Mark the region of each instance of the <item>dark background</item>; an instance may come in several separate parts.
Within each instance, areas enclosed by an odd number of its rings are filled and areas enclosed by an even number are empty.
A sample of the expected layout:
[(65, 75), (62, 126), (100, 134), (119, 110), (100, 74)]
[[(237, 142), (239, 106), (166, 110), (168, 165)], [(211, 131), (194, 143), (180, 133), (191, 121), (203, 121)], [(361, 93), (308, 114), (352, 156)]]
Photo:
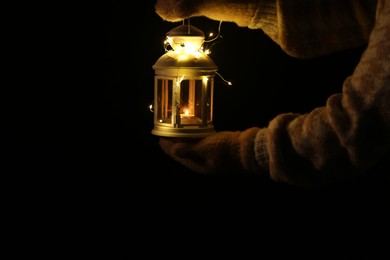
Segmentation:
[[(139, 3), (136, 8), (131, 1), (114, 1), (107, 3), (72, 8), (72, 12), (61, 14), (60, 22), (54, 26), (44, 27), (45, 43), (39, 46), (49, 54), (43, 59), (37, 50), (33, 57), (45, 63), (42, 67), (31, 61), (30, 67), (36, 68), (31, 75), (37, 84), (44, 83), (49, 86), (40, 93), (39, 88), (30, 88), (25, 96), (31, 106), (23, 111), (23, 118), (12, 119), (23, 121), (22, 127), (17, 128), (15, 141), (9, 151), (9, 155), (22, 154), (25, 159), (12, 163), (18, 177), (22, 171), (23, 186), (29, 193), (40, 192), (45, 199), (51, 197), (81, 207), (105, 207), (112, 210), (177, 208), (196, 209), (242, 209), (267, 211), (277, 207), (284, 212), (297, 211), (303, 209), (319, 213), (368, 209), (380, 212), (383, 208), (386, 186), (376, 171), (370, 175), (317, 189), (309, 190), (277, 183), (265, 182), (254, 176), (233, 178), (200, 176), (190, 171), (164, 154), (158, 145), (158, 137), (152, 135), (153, 115), (148, 108), (153, 100), (154, 80), (153, 65), (164, 52), (163, 41), (167, 32), (179, 24), (163, 21), (154, 11), (154, 1)], [(214, 46), (210, 55), (219, 68), (218, 72), (225, 78), (233, 82), (233, 86), (227, 86), (216, 79), (215, 93), (214, 124), (217, 131), (228, 130), (242, 130), (254, 126), (265, 127), (272, 118), (281, 113), (288, 112), (306, 113), (316, 107), (325, 105), (328, 96), (341, 90), (343, 80), (352, 73), (365, 46), (309, 60), (301, 60), (287, 56), (281, 49), (260, 30), (241, 28), (232, 23), (221, 23), (221, 37)], [(191, 24), (208, 33), (217, 31), (219, 22), (201, 17), (191, 19)]]
[[(4, 47), (4, 53), (10, 56), (3, 74), (8, 80), (2, 89), (5, 94), (1, 96), (3, 102), (2, 209), (5, 242), (4, 247), (10, 249), (12, 254), (76, 256), (108, 253), (110, 259), (124, 247), (126, 256), (134, 254), (136, 258), (177, 257), (184, 259), (197, 254), (202, 259), (208, 256), (218, 259), (251, 259), (255, 256), (295, 255), (309, 259), (333, 259), (335, 255), (347, 259), (380, 259), (388, 248), (386, 241), (388, 225), (388, 180), (379, 174), (388, 172), (378, 168), (364, 176), (318, 189), (303, 189), (278, 183), (266, 182), (254, 176), (232, 178), (199, 176), (164, 155), (158, 144), (158, 138), (152, 135), (153, 116), (148, 107), (153, 99), (153, 65), (164, 52), (162, 43), (166, 33), (178, 24), (164, 21), (154, 13), (153, 1), (108, 1), (85, 3), (18, 3), (17, 8), (4, 10), (11, 15), (4, 27), (12, 34), (3, 41), (11, 46)], [(328, 96), (341, 90), (343, 80), (352, 72), (364, 48), (353, 49), (310, 60), (299, 60), (285, 55), (280, 48), (261, 32), (222, 22), (221, 38), (210, 55), (219, 68), (219, 73), (234, 84), (230, 87), (217, 83), (215, 87), (214, 123), (216, 130), (242, 130), (254, 126), (266, 126), (270, 120), (280, 113), (293, 112), (305, 113), (324, 105)], [(202, 18), (193, 18), (190, 22), (206, 33), (217, 30), (219, 22)], [(362, 251), (367, 252), (369, 257), (362, 257)], [(243, 242), (244, 248), (237, 248)]]

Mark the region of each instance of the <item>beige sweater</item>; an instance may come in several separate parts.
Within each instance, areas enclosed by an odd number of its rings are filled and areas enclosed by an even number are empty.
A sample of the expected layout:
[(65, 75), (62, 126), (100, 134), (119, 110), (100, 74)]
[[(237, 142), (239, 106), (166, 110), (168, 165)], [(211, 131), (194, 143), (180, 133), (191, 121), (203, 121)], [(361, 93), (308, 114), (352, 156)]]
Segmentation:
[[(329, 97), (325, 107), (319, 107), (304, 115), (294, 114), (282, 114), (271, 120), (267, 128), (262, 129), (258, 132), (254, 141), (255, 157), (259, 166), (269, 172), (270, 176), (273, 180), (305, 186), (312, 186), (332, 182), (353, 175), (362, 174), (382, 160), (390, 161), (390, 1), (378, 0), (376, 12), (372, 12), (372, 5), (377, 2), (361, 1), (295, 1), (281, 0), (279, 1), (261, 1), (258, 10), (248, 26), (252, 28), (261, 28), (289, 54), (299, 57), (310, 57), (367, 43), (368, 45), (352, 75), (344, 80), (342, 92)], [(354, 9), (347, 8), (343, 5), (351, 5)], [(336, 7), (340, 2), (343, 6)]]
[(269, 1), (264, 0), (259, 1), (258, 8), (251, 20), (245, 25), (251, 28), (256, 29), (260, 28), (271, 38), (281, 46), (289, 55), (302, 58), (316, 57), (325, 54), (349, 48), (360, 46), (367, 43), (375, 22), (376, 6), (376, 0), (319, 0), (315, 1), (301, 0), (288, 1), (284, 0), (276, 1)]
[[(306, 114), (287, 113), (278, 115), (264, 128), (251, 128), (241, 132), (220, 132), (196, 143), (178, 143), (167, 140), (161, 140), (161, 146), (167, 154), (193, 170), (202, 173), (213, 173), (240, 170), (259, 173), (268, 176), (273, 180), (300, 186), (311, 187), (330, 183), (369, 172), (379, 164), (390, 161), (390, 1), (386, 0), (202, 0), (195, 1), (184, 0), (159, 0), (156, 6), (156, 11), (163, 19), (174, 21), (193, 16), (205, 16), (211, 19), (234, 22), (239, 26), (262, 30), (289, 54), (294, 57), (309, 58), (359, 46), (368, 45), (355, 70), (343, 83), (342, 92), (329, 97), (325, 106), (317, 108)], [(381, 170), (390, 176), (390, 167)]]

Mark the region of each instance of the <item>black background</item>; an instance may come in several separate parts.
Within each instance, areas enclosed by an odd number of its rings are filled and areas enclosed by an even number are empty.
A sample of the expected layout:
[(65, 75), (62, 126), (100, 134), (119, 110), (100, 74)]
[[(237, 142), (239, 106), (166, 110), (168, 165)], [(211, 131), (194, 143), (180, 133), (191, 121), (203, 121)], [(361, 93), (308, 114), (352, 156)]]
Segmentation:
[[(208, 177), (195, 174), (165, 155), (158, 145), (158, 137), (152, 135), (153, 116), (148, 107), (153, 100), (154, 64), (164, 52), (162, 43), (166, 33), (179, 24), (164, 21), (154, 13), (154, 1), (110, 1), (79, 4), (72, 3), (26, 4), (17, 7), (10, 23), (24, 22), (5, 41), (14, 47), (4, 49), (11, 57), (3, 73), (10, 78), (4, 89), (13, 95), (2, 95), (4, 105), (3, 188), (3, 222), (11, 229), (6, 240), (17, 247), (13, 254), (23, 253), (45, 255), (83, 255), (100, 254), (107, 249), (110, 260), (117, 251), (107, 248), (112, 241), (116, 248), (126, 248), (126, 255), (147, 256), (176, 256), (185, 259), (207, 248), (213, 248), (215, 258), (232, 259), (251, 258), (250, 252), (265, 256), (269, 250), (264, 243), (279, 249), (271, 252), (315, 258), (334, 258), (334, 254), (359, 257), (370, 241), (383, 241), (388, 225), (388, 179), (380, 174), (389, 172), (378, 167), (364, 176), (316, 189), (304, 189), (279, 183), (267, 182), (256, 177)], [(254, 126), (265, 127), (272, 118), (283, 112), (305, 113), (324, 105), (328, 96), (341, 90), (343, 80), (352, 73), (365, 46), (310, 60), (300, 60), (288, 56), (260, 30), (251, 30), (222, 22), (221, 38), (212, 50), (211, 56), (223, 77), (233, 82), (231, 87), (216, 82), (215, 90), (214, 125), (217, 130), (242, 130)], [(217, 30), (219, 22), (199, 17), (191, 19), (191, 23), (206, 33)], [(369, 253), (369, 259), (388, 248), (378, 243)], [(235, 247), (243, 240), (249, 242), (242, 251)], [(290, 243), (299, 244), (294, 248), (287, 248)]]
[[(271, 182), (265, 183), (256, 177), (214, 177), (200, 176), (190, 171), (164, 154), (158, 145), (158, 137), (152, 135), (153, 115), (148, 109), (153, 99), (154, 72), (152, 66), (164, 52), (163, 41), (166, 33), (179, 24), (163, 21), (154, 11), (153, 1), (141, 3), (134, 6), (132, 2), (115, 1), (110, 3), (79, 7), (72, 7), (70, 13), (62, 12), (59, 19), (54, 11), (50, 15), (60, 23), (40, 28), (46, 39), (39, 48), (47, 55), (43, 58), (40, 51), (35, 51), (29, 67), (34, 67), (30, 80), (49, 87), (43, 89), (31, 87), (26, 91), (26, 103), (32, 105), (23, 110), (23, 116), (13, 120), (22, 122), (20, 127), (10, 130), (16, 136), (8, 154), (22, 156), (20, 160), (11, 163), (18, 179), (16, 183), (30, 194), (39, 193), (45, 201), (51, 199), (83, 209), (100, 208), (110, 211), (121, 210), (195, 209), (199, 210), (230, 209), (271, 212), (277, 208), (285, 214), (293, 212), (308, 211), (320, 214), (328, 214), (367, 211), (382, 212), (388, 193), (384, 178), (378, 177), (376, 171), (369, 175), (317, 189), (309, 190)], [(281, 113), (288, 112), (306, 113), (319, 106), (324, 106), (328, 96), (341, 91), (343, 80), (351, 73), (358, 62), (365, 46), (309, 60), (301, 60), (288, 56), (260, 30), (252, 30), (223, 22), (221, 28), (221, 37), (214, 46), (210, 55), (219, 68), (218, 72), (225, 78), (233, 82), (233, 86), (226, 86), (217, 80), (215, 90), (214, 125), (217, 131), (228, 130), (242, 130), (254, 126), (265, 127), (272, 118)], [(203, 17), (191, 18), (191, 24), (208, 33), (217, 31), (219, 23)], [(37, 65), (36, 60), (41, 61), (45, 65)]]

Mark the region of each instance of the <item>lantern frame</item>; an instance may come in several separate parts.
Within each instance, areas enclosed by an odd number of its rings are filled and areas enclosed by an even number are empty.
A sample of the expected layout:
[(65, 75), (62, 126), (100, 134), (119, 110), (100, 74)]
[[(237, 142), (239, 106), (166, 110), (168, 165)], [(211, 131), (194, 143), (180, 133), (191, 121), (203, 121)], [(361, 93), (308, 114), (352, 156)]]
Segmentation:
[[(154, 127), (151, 134), (166, 137), (203, 137), (215, 133), (213, 122), (214, 78), (218, 68), (209, 56), (202, 51), (202, 47), (204, 40), (204, 33), (192, 25), (182, 25), (175, 28), (168, 33), (167, 37), (170, 42), (172, 49), (161, 56), (153, 66), (155, 71), (154, 90), (154, 102), (153, 106), (154, 118)], [(191, 52), (186, 51), (189, 45), (193, 48)]]

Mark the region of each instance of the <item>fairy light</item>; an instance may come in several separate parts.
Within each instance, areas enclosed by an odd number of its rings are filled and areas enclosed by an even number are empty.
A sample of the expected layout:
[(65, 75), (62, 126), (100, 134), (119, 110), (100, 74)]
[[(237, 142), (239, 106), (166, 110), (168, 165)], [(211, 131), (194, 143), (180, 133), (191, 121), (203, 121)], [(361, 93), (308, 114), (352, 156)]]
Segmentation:
[(233, 84), (231, 82), (224, 79), (220, 73), (216, 72), (216, 73), (226, 84), (231, 85)]
[[(206, 48), (202, 45), (198, 50), (195, 45), (189, 41), (182, 42), (179, 49), (175, 50), (176, 51), (182, 52), (178, 57), (179, 61), (183, 61), (193, 56), (198, 57), (201, 55), (201, 51), (207, 55), (211, 54), (211, 48), (218, 42), (215, 42), (217, 39), (222, 38), (221, 33), (221, 29), (222, 21), (220, 21), (218, 27), (217, 33), (215, 37), (213, 32), (209, 32), (209, 38), (208, 40), (204, 40), (204, 43), (211, 43), (210, 47)], [(166, 37), (165, 41), (164, 42), (164, 48), (166, 52), (170, 51), (168, 47), (173, 45), (171, 37)], [(232, 83), (232, 82), (225, 79), (220, 73), (216, 72), (216, 73), (221, 79), (221, 80), (231, 87)], [(177, 85), (181, 85), (180, 84), (183, 79), (184, 75), (176, 82)], [(190, 20), (188, 18), (188, 29), (190, 24)], [(185, 20), (183, 20), (183, 24), (185, 24)]]
[(214, 36), (214, 33), (210, 32), (209, 34), (209, 38), (212, 38), (208, 40), (203, 41), (206, 43), (212, 43), (212, 45), (204, 50), (204, 51), (207, 55), (211, 53), (211, 48), (218, 42), (213, 42), (215, 41), (219, 38), (222, 38), (221, 34), (220, 36), (221, 30), (222, 21), (220, 21), (219, 24), (218, 28), (218, 32), (216, 36), (213, 38), (210, 37)]
[(177, 87), (180, 86), (180, 85), (184, 78), (184, 75), (182, 75), (180, 79), (176, 80), (176, 85)]
[[(218, 32), (216, 36), (215, 37), (208, 40), (205, 40), (205, 42), (210, 42), (214, 41), (222, 36), (220, 36), (222, 21), (220, 21), (219, 24), (218, 28)], [(211, 31), (211, 33), (209, 33), (209, 37), (212, 37), (214, 35)]]
[[(214, 38), (214, 33), (212, 32), (209, 33), (209, 40), (205, 40), (204, 42), (208, 43), (212, 43), (210, 47), (206, 48), (203, 52), (208, 55), (211, 54), (211, 48), (218, 42), (214, 42), (219, 38), (222, 38), (221, 33), (221, 29), (222, 21), (220, 21), (218, 27), (217, 35)], [(216, 73), (222, 80), (224, 82), (228, 85), (231, 86), (232, 84), (233, 83), (225, 79), (224, 78), (220, 73), (216, 72)]]
[(166, 40), (164, 40), (163, 44), (165, 52), (166, 52), (170, 51), (168, 50), (168, 46), (170, 46), (169, 42), (166, 38)]

